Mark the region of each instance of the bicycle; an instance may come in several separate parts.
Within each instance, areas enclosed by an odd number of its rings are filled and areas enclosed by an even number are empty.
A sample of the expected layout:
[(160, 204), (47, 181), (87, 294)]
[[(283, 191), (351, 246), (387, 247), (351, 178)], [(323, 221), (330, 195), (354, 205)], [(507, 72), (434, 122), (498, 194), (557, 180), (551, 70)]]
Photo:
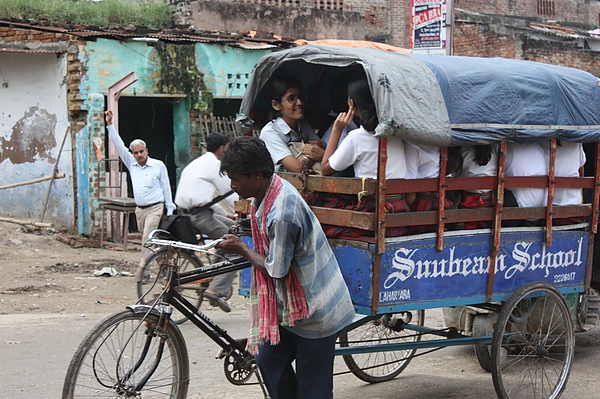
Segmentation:
[(171, 316), (174, 309), (180, 312), (221, 348), (218, 357), (224, 360), (224, 367), (227, 380), (235, 385), (243, 385), (255, 374), (266, 399), (268, 395), (253, 356), (245, 348), (245, 342), (235, 339), (215, 323), (181, 293), (181, 287), (224, 273), (238, 271), (251, 266), (250, 262), (240, 257), (186, 270), (180, 270), (180, 259), (191, 259), (189, 251), (206, 253), (222, 240), (217, 240), (205, 245), (196, 245), (156, 238), (169, 232), (154, 230), (146, 242), (146, 246), (157, 245), (169, 251), (169, 255), (164, 254), (154, 284), (162, 280), (162, 290), (150, 305), (137, 303), (107, 318), (94, 327), (78, 347), (68, 368), (63, 387), (62, 399), (98, 397), (104, 395), (112, 397), (139, 397), (144, 391), (144, 398), (165, 397), (181, 399), (186, 397), (189, 384), (189, 361), (186, 343), (180, 329), (172, 320)]

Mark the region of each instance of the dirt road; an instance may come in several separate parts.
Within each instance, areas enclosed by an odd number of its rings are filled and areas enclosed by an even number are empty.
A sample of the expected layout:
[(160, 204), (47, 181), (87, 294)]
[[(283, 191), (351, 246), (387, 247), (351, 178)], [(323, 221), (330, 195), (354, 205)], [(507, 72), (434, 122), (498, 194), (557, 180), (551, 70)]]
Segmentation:
[[(94, 242), (45, 230), (42, 234), (25, 232), (14, 224), (0, 223), (0, 310), (0, 397), (37, 399), (60, 398), (64, 376), (74, 350), (88, 331), (100, 320), (135, 300), (134, 281), (130, 274), (139, 259), (139, 251), (124, 252), (87, 247)], [(350, 373), (341, 358), (336, 358), (336, 373), (342, 373), (334, 378), (336, 398), (372, 398), (391, 399), (460, 398), (485, 399), (495, 397), (491, 376), (480, 368), (470, 346), (444, 349), (415, 358), (404, 372), (394, 380), (379, 384), (366, 384)], [(222, 361), (214, 359), (218, 348), (187, 323), (181, 326), (190, 351), (191, 384), (188, 398), (236, 398), (257, 399), (263, 397), (258, 386), (233, 386), (224, 378)], [(589, 332), (577, 334), (575, 361), (563, 399), (597, 398), (600, 388), (596, 369), (600, 361), (600, 327)], [(215, 308), (206, 309), (207, 315), (235, 336), (245, 336), (247, 328), (248, 300), (235, 294), (231, 299), (232, 313), (226, 314)], [(439, 310), (427, 311), (426, 325), (442, 327)], [(114, 277), (94, 276), (94, 271), (113, 266), (124, 273)]]

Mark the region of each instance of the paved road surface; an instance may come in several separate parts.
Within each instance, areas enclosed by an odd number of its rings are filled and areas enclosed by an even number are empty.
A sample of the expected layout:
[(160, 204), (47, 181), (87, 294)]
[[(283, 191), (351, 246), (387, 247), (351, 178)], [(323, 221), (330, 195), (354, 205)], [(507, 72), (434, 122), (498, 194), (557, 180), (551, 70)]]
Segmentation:
[[(16, 398), (38, 399), (59, 398), (65, 373), (72, 354), (83, 337), (104, 315), (41, 315), (0, 315), (0, 398)], [(444, 348), (414, 359), (405, 371), (394, 380), (379, 384), (366, 384), (351, 374), (337, 375), (334, 380), (336, 398), (387, 399), (463, 398), (486, 399), (495, 397), (491, 375), (480, 369), (470, 347)], [(262, 395), (258, 386), (235, 386), (228, 383), (223, 374), (223, 363), (215, 358), (217, 347), (196, 331), (190, 323), (181, 326), (190, 350), (191, 374), (190, 399), (209, 398), (221, 399), (232, 398), (261, 399)], [(600, 363), (600, 327), (590, 332), (577, 334), (577, 346), (574, 366), (563, 399), (597, 398), (600, 391), (600, 378), (597, 373), (597, 368)], [(244, 306), (235, 306), (231, 314), (225, 314), (217, 310), (208, 310), (209, 316), (234, 336), (246, 336), (247, 312)], [(339, 357), (336, 361), (336, 372), (347, 372), (347, 367)], [(437, 311), (430, 311), (426, 323), (432, 326), (430, 319)], [(434, 317), (433, 323), (438, 323), (439, 317)]]

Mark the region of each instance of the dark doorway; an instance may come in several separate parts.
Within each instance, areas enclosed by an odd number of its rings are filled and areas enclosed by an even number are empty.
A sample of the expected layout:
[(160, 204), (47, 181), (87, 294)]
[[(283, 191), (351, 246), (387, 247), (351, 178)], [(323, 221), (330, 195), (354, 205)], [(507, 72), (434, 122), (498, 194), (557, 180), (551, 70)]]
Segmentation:
[(240, 109), (241, 101), (240, 99), (213, 99), (213, 115), (221, 117), (231, 117), (235, 118)]
[[(168, 100), (160, 98), (134, 97), (120, 97), (119, 102), (118, 131), (127, 147), (133, 139), (143, 139), (146, 143), (150, 157), (163, 161), (168, 169), (172, 193), (174, 197), (176, 186), (176, 167), (174, 159), (173, 107), (172, 103)], [(132, 191), (128, 195), (133, 196)]]

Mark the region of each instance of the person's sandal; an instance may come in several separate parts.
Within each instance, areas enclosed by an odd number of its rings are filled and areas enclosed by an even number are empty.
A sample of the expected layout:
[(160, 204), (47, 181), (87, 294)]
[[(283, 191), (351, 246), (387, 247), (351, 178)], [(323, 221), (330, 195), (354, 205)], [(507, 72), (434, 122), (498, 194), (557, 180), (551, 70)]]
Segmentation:
[(218, 307), (223, 311), (227, 313), (228, 313), (232, 310), (231, 309), (228, 304), (223, 295), (210, 293), (205, 291), (203, 294), (204, 298), (208, 299), (211, 306)]

